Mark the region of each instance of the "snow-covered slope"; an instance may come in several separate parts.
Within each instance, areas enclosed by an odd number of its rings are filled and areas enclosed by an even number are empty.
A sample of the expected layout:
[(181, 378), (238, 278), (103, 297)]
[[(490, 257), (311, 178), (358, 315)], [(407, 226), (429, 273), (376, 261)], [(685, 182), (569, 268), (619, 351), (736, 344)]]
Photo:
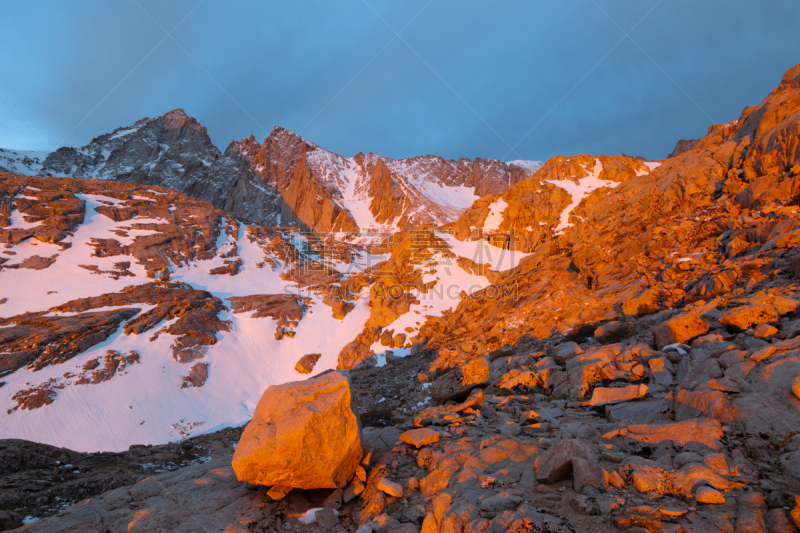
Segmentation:
[[(304, 354), (321, 354), (311, 375), (340, 365), (340, 354), (372, 321), (370, 292), (376, 280), (374, 270), (398, 252), (373, 255), (355, 245), (324, 241), (290, 228), (274, 229), (255, 224), (243, 224), (211, 206), (160, 187), (49, 178), (29, 178), (0, 173), (0, 243), (0, 319), (0, 438), (20, 438), (86, 451), (127, 449), (132, 444), (160, 443), (247, 422), (266, 386), (302, 378), (295, 366)], [(407, 332), (405, 347), (393, 348), (395, 355), (405, 355), (426, 319), (456, 308), (463, 295), (490, 285), (489, 279), (465, 266), (477, 255), (454, 240), (414, 266), (425, 283), (436, 281), (434, 290), (417, 291), (419, 303), (401, 311), (384, 329)], [(373, 342), (369, 356), (381, 363), (392, 348)], [(61, 213), (43, 220), (42, 213)]]
[(7, 172), (37, 175), (41, 174), (42, 165), (45, 159), (50, 152), (46, 151), (19, 151), (0, 148), (0, 172)]

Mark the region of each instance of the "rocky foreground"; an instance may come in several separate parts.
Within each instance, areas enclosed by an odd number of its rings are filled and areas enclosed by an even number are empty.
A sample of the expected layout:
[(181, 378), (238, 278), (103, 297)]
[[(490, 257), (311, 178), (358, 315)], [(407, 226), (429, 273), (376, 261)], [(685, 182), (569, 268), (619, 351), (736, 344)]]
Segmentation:
[[(163, 447), (135, 448), (124, 454), (83, 454), (5, 441), (5, 506), (24, 506), (24, 514), (45, 511), (36, 501), (86, 499), (28, 527), (30, 531), (269, 531), (354, 530), (367, 526), (373, 531), (603, 531), (794, 531), (800, 519), (800, 441), (790, 416), (800, 393), (800, 322), (795, 317), (800, 302), (790, 297), (757, 293), (743, 306), (693, 305), (684, 310), (627, 319), (624, 333), (577, 342), (553, 338), (499, 351), (438, 377), (428, 370), (435, 354), (389, 360), (386, 367), (359, 365), (349, 377), (363, 428), (363, 447), (347, 478), (328, 483), (329, 489), (291, 489), (298, 479), (267, 480), (264, 487), (237, 481), (231, 461), (240, 430), (230, 430)], [(579, 397), (582, 383), (591, 383), (585, 399), (560, 399), (542, 387), (542, 376), (561, 374)], [(326, 426), (317, 422), (310, 434), (335, 452), (343, 437), (326, 441)], [(300, 382), (281, 386), (287, 391), (305, 387), (298, 398), (319, 398)], [(316, 511), (316, 523), (307, 524), (310, 509), (327, 508), (337, 513)], [(288, 410), (286, 399), (270, 403), (277, 412)], [(340, 460), (353, 456), (346, 447), (338, 447)], [(275, 421), (280, 436), (292, 433)], [(626, 371), (636, 377), (626, 382), (619, 378)], [(427, 406), (412, 414), (411, 405)], [(296, 431), (297, 415), (289, 419)], [(763, 431), (773, 423), (778, 431)]]

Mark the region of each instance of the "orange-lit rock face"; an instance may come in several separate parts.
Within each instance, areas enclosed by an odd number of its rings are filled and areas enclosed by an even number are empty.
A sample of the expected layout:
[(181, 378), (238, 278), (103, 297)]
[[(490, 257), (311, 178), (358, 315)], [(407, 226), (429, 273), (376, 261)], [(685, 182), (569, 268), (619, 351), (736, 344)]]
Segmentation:
[(340, 372), (331, 372), (318, 377), (268, 388), (260, 400), (252, 421), (246, 427), (233, 458), (233, 468), (239, 480), (262, 485), (281, 485), (304, 489), (345, 487), (352, 479), (364, 453), (360, 420), (348, 377)]

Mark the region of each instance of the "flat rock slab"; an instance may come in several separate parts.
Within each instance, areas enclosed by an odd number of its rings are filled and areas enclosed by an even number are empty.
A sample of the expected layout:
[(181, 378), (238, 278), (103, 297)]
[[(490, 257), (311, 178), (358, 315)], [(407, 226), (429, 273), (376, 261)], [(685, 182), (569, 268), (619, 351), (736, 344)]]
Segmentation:
[(244, 533), (248, 531), (247, 524), (264, 516), (259, 507), (263, 496), (237, 480), (230, 465), (231, 455), (221, 455), (206, 463), (186, 467), (177, 471), (149, 477), (132, 486), (122, 487), (83, 501), (65, 509), (58, 514), (26, 526), (25, 532), (46, 533), (120, 531), (134, 533), (161, 531), (184, 533), (200, 531), (224, 531), (232, 533)]
[(634, 425), (629, 427), (626, 438), (631, 439), (643, 444), (655, 445), (669, 441), (678, 443), (685, 447), (693, 444), (715, 449), (720, 448), (720, 440), (724, 436), (719, 420), (706, 418), (704, 419), (694, 419), (671, 423)]
[(643, 397), (648, 391), (648, 385), (641, 384), (637, 385), (630, 385), (625, 387), (609, 388), (594, 388), (593, 395), (589, 403), (590, 406), (600, 406), (616, 404)]
[(440, 435), (439, 433), (428, 428), (420, 428), (407, 431), (400, 435), (400, 440), (417, 448), (433, 443), (438, 442)]

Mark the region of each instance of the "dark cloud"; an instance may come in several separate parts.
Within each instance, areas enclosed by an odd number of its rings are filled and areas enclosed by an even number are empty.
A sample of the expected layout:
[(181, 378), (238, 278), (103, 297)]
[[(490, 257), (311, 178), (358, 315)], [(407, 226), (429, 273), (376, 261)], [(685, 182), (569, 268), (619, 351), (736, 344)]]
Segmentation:
[(475, 157), (542, 159), (559, 154), (622, 152), (656, 158), (665, 156), (679, 138), (703, 136), (709, 124), (734, 119), (745, 105), (755, 105), (777, 84), (783, 72), (800, 60), (799, 4), (795, 2), (754, 3), (743, 0), (577, 0), (573, 2), (439, 0), (320, 2), (316, 0), (266, 3), (133, 0), (129, 2), (3, 2), (0, 9), (5, 24), (0, 39), (5, 59), (0, 64), (0, 147), (41, 150), (61, 144), (81, 146), (97, 135), (180, 106), (206, 126), (218, 147), (252, 134), (261, 140), (276, 123), (344, 156), (368, 150), (395, 158), (431, 153), (450, 158)]

